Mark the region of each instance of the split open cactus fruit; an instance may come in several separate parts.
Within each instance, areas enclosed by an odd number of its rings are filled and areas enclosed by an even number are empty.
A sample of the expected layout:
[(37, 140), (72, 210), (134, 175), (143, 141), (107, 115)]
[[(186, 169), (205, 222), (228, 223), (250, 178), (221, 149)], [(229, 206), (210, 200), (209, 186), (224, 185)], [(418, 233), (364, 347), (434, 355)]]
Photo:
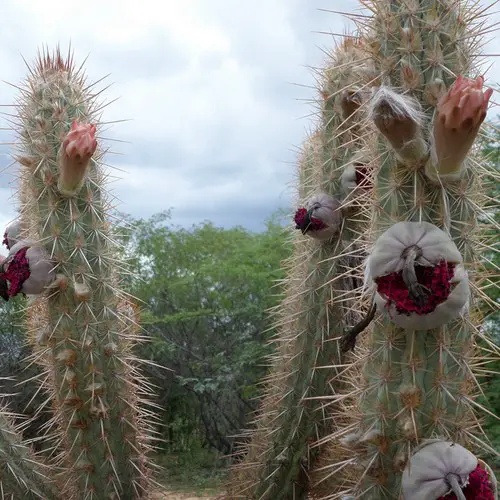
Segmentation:
[(496, 480), (492, 471), (485, 463), (477, 459), (474, 454), (459, 444), (448, 441), (430, 440), (418, 447), (408, 463), (403, 473), (402, 484), (403, 500), (498, 500)]
[(354, 156), (352, 160), (344, 169), (340, 178), (342, 188), (345, 194), (348, 195), (361, 189), (366, 190), (372, 187), (373, 183), (368, 174), (368, 169), (367, 165), (369, 162), (363, 155), (358, 153)]
[(2, 265), (3, 269), (0, 277), (8, 282), (8, 296), (14, 296), (21, 292), (28, 295), (40, 295), (55, 279), (54, 264), (51, 260), (49, 254), (45, 248), (33, 241), (28, 240), (24, 240), (15, 244), (10, 250), (9, 254)]
[(339, 201), (325, 193), (317, 193), (310, 197), (305, 206), (300, 208), (296, 211), (294, 219), (297, 229), (299, 229), (305, 234), (319, 240), (327, 240), (333, 237), (339, 230), (342, 223), (342, 216), (341, 205)]
[(469, 294), (468, 276), (463, 265), (463, 260), (457, 247), (445, 232), (428, 222), (399, 222), (391, 227), (379, 237), (367, 262), (366, 277), (375, 289), (375, 300), (380, 310), (385, 310), (393, 322), (403, 328), (411, 330), (426, 330), (436, 328), (458, 317), (464, 310), (468, 302)]

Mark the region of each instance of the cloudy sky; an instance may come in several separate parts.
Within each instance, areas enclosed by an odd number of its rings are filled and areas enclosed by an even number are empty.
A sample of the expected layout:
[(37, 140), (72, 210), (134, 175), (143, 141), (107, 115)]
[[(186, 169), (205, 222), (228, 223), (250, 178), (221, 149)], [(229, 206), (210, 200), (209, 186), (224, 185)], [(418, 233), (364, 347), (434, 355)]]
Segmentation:
[[(123, 203), (117, 208), (136, 217), (146, 217), (172, 207), (174, 223), (186, 226), (208, 219), (221, 226), (242, 225), (252, 230), (262, 229), (265, 218), (278, 208), (287, 206), (294, 173), (295, 147), (300, 144), (311, 123), (309, 100), (314, 96), (312, 67), (319, 66), (325, 57), (321, 49), (332, 45), (332, 37), (318, 32), (343, 32), (348, 23), (341, 15), (319, 11), (342, 3), (344, 11), (353, 12), (358, 6), (357, 0), (253, 0), (249, 2), (230, 0), (89, 0), (83, 2), (65, 0), (2, 0), (2, 30), (0, 34), (0, 79), (12, 83), (21, 82), (26, 72), (22, 56), (30, 63), (41, 45), (68, 47), (72, 43), (77, 64), (87, 56), (86, 71), (91, 82), (111, 73), (107, 81), (115, 83), (105, 92), (108, 100), (120, 98), (106, 109), (104, 121), (131, 119), (113, 126), (106, 136), (125, 142), (113, 142), (113, 149), (121, 154), (108, 157), (108, 161), (120, 169), (121, 179), (112, 184), (113, 191)], [(8, 170), (0, 175), (0, 226), (15, 215), (12, 184), (14, 177)], [(13, 102), (17, 90), (0, 81), (0, 102), (5, 105)], [(489, 79), (500, 82), (500, 67), (495, 61)], [(487, 46), (487, 52), (498, 53), (500, 42), (493, 42)], [(9, 162), (5, 153), (0, 164), (6, 166)], [(9, 140), (8, 132), (2, 132), (5, 141)]]

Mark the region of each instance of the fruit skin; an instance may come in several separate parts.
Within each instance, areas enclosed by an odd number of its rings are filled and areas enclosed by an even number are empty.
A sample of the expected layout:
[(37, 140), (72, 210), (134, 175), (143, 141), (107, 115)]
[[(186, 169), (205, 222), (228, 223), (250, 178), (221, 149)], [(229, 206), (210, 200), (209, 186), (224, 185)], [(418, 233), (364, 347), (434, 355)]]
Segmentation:
[(468, 500), (497, 500), (498, 496), (496, 480), (491, 468), (468, 450), (456, 443), (436, 439), (425, 440), (420, 446), (415, 448), (414, 452), (403, 473), (402, 482), (402, 500), (457, 500), (457, 498)]
[[(390, 319), (397, 325), (408, 330), (428, 330), (441, 326), (467, 312), (470, 292), (468, 278), (460, 252), (446, 233), (432, 224), (425, 222), (398, 222), (380, 236), (376, 242), (366, 262), (366, 278), (370, 281), (379, 311), (387, 311)], [(416, 279), (414, 283), (407, 282)]]
[(300, 229), (302, 233), (322, 241), (330, 240), (339, 235), (343, 219), (341, 204), (339, 201), (325, 193), (320, 192), (313, 195), (306, 201), (305, 206), (298, 209), (293, 220), (296, 224), (296, 229)]
[(403, 473), (402, 483), (403, 499), (408, 500), (435, 500), (448, 493), (450, 489), (449, 475), (455, 476), (457, 484), (461, 486), (466, 484), (470, 475), (478, 465), (478, 461), (474, 454), (457, 443), (435, 440), (431, 440), (422, 444), (413, 454)]

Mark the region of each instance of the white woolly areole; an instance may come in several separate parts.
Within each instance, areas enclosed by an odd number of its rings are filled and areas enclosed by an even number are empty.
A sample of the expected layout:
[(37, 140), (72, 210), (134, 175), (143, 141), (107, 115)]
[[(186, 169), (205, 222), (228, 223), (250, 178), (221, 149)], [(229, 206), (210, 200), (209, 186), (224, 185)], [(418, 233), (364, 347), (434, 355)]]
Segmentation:
[(369, 105), (368, 112), (369, 119), (373, 121), (377, 118), (383, 118), (385, 115), (384, 107), (389, 107), (391, 111), (390, 117), (410, 118), (418, 125), (422, 127), (425, 121), (425, 115), (422, 111), (419, 101), (408, 95), (400, 94), (394, 91), (390, 88), (386, 86), (382, 86), (373, 90), (374, 93)]
[(449, 473), (456, 476), (460, 484), (466, 485), (470, 473), (478, 466), (478, 459), (468, 450), (456, 443), (438, 440), (431, 440), (419, 447), (409, 461), (402, 475), (402, 491), (404, 500), (436, 500), (450, 492), (450, 486), (446, 478)]
[[(463, 265), (463, 259), (455, 244), (445, 232), (428, 222), (398, 222), (381, 235), (375, 244), (366, 262), (364, 279), (366, 288), (375, 293), (374, 298), (379, 311), (386, 311), (393, 322), (400, 327), (409, 330), (427, 330), (439, 327), (467, 313), (470, 294), (468, 275)], [(397, 311), (395, 302), (388, 305), (388, 298), (377, 291), (375, 279), (402, 270), (405, 263), (405, 259), (402, 254), (409, 247), (417, 245), (422, 250), (422, 255), (416, 258), (415, 263), (424, 266), (435, 266), (442, 260), (455, 264), (454, 275), (450, 280), (451, 290), (446, 300), (438, 305), (432, 312), (425, 314), (418, 314), (414, 312), (407, 314), (403, 314)]]

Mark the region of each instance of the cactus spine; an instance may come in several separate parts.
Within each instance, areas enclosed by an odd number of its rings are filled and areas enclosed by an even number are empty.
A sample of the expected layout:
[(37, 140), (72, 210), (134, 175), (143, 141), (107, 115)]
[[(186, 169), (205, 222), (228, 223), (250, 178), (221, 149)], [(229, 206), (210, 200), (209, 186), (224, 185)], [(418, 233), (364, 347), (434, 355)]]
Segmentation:
[(25, 498), (30, 500), (55, 498), (55, 489), (54, 484), (49, 477), (48, 465), (39, 457), (34, 454), (30, 447), (23, 443), (20, 437), (21, 428), (14, 425), (12, 420), (14, 416), (10, 414), (7, 408), (1, 408), (0, 413), (0, 467), (2, 471), (0, 478), (0, 493), (3, 498)]
[[(55, 446), (62, 471), (58, 476), (58, 497), (81, 499), (133, 499), (145, 497), (150, 474), (146, 454), (149, 448), (147, 415), (141, 407), (145, 401), (143, 383), (137, 368), (138, 362), (131, 352), (137, 333), (126, 305), (129, 299), (120, 288), (118, 273), (121, 269), (109, 224), (110, 201), (104, 187), (103, 154), (94, 135), (100, 131), (99, 115), (102, 108), (92, 85), (86, 85), (84, 74), (74, 66), (72, 57), (64, 58), (57, 49), (53, 54), (42, 54), (30, 72), (19, 98), (17, 132), (19, 139), (17, 159), (20, 164), (20, 212), (24, 236), (29, 235), (32, 247), (41, 249), (54, 265), (50, 284), (44, 296), (31, 300), (31, 307), (37, 310), (29, 315), (30, 338), (37, 344), (36, 359), (45, 366), (42, 377), (53, 401), (53, 429), (58, 437)], [(30, 261), (31, 277), (36, 276)]]
[[(277, 311), (277, 352), (272, 361), (271, 373), (266, 382), (266, 392), (256, 430), (250, 434), (247, 457), (236, 469), (229, 490), (229, 498), (278, 499), (306, 499), (310, 489), (309, 478), (319, 447), (317, 443), (326, 436), (331, 425), (325, 413), (326, 405), (318, 399), (327, 395), (335, 398), (340, 382), (329, 367), (342, 364), (343, 353), (339, 342), (346, 328), (359, 320), (360, 313), (352, 305), (359, 291), (361, 271), (360, 251), (356, 244), (357, 233), (368, 218), (359, 201), (363, 191), (346, 196), (340, 180), (346, 167), (352, 164), (353, 152), (363, 144), (363, 127), (354, 118), (361, 104), (355, 96), (365, 78), (366, 64), (360, 60), (359, 40), (347, 38), (330, 57), (327, 68), (322, 76), (321, 106), (321, 126), (306, 142), (299, 166), (299, 207), (327, 198), (332, 203), (337, 200), (338, 227), (333, 236), (318, 241), (293, 233), (294, 252), (289, 262), (285, 264), (287, 272), (285, 299)], [(296, 215), (296, 223), (305, 231)], [(352, 150), (343, 146), (351, 144)]]
[(378, 148), (371, 156), (381, 158), (376, 180), (371, 237), (372, 243), (386, 230), (399, 221), (430, 222), (450, 235), (463, 257), (473, 292), (468, 312), (442, 326), (431, 330), (405, 329), (397, 327), (385, 311), (380, 311), (372, 329), (359, 392), (355, 396), (359, 417), (357, 434), (350, 437), (350, 446), (357, 451), (359, 474), (355, 481), (349, 478), (353, 498), (379, 499), (399, 497), (401, 475), (415, 446), (427, 438), (449, 439), (476, 450), (490, 449), (480, 435), (474, 400), (479, 388), (474, 370), (477, 354), (475, 339), (479, 333), (480, 317), (476, 308), (480, 293), (480, 249), (482, 244), (478, 219), (482, 214), (483, 188), (481, 177), (484, 172), (473, 150), (464, 161), (446, 169), (444, 158), (438, 158), (435, 132), (438, 101), (454, 83), (457, 76), (474, 74), (474, 53), (477, 49), (480, 33), (473, 25), (480, 14), (478, 8), (457, 0), (375, 0), (364, 2), (374, 16), (364, 23), (370, 38), (377, 41), (371, 48), (370, 54), (382, 74), (382, 86), (375, 90), (370, 114), (380, 133)]

